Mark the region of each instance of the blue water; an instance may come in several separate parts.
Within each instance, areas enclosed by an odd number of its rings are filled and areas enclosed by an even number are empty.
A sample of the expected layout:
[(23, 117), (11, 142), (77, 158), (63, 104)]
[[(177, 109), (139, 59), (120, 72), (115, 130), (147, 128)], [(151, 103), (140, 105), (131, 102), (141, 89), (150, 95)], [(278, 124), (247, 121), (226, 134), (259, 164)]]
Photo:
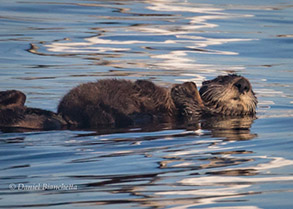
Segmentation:
[(55, 111), (60, 98), (73, 87), (81, 83), (105, 78), (150, 79), (159, 85), (166, 86), (185, 81), (195, 81), (199, 87), (203, 80), (211, 79), (221, 74), (238, 73), (248, 78), (251, 82), (259, 100), (257, 119), (237, 121), (243, 129), (233, 129), (233, 121), (214, 121), (210, 124), (202, 124), (202, 129), (171, 129), (167, 127), (159, 127), (154, 130), (141, 129), (119, 130), (112, 132), (60, 131), (13, 133), (0, 133), (0, 208), (170, 208), (174, 209), (193, 208), (238, 208), (242, 209), (275, 208), (292, 208), (293, 174), (292, 138), (293, 112), (293, 4), (290, 0), (270, 1), (185, 0), (121, 1), (68, 0), (26, 1), (0, 1), (0, 90), (15, 89), (23, 91), (27, 96), (26, 105)]

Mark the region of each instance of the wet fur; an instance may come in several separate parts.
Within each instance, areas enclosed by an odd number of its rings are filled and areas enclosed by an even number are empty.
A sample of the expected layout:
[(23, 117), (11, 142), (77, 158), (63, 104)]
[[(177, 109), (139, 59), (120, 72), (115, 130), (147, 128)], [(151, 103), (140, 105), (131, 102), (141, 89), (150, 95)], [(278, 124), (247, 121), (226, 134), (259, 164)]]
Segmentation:
[(71, 90), (61, 101), (58, 107), (58, 111), (68, 123), (80, 127), (89, 127), (94, 128), (112, 125), (118, 127), (125, 127), (131, 125), (152, 122), (170, 122), (175, 114), (175, 106), (170, 96), (170, 92), (165, 88), (157, 86), (152, 82), (144, 80), (139, 80), (135, 82), (124, 80), (108, 79), (90, 83), (83, 84)]
[(233, 116), (245, 116), (254, 115), (256, 107), (257, 101), (249, 81), (243, 77), (236, 75), (228, 75), (226, 76), (219, 76), (212, 80), (203, 82), (202, 88), (198, 91), (194, 82), (188, 82), (174, 85), (170, 88), (166, 88), (158, 86), (151, 82), (146, 80), (139, 80), (132, 82), (127, 80), (107, 79), (79, 85), (67, 93), (62, 99), (59, 104), (57, 114), (49, 111), (23, 106), (26, 98), (23, 93), (15, 90), (0, 92), (0, 127), (18, 127), (44, 130), (59, 129), (63, 127), (78, 128), (122, 127), (155, 123), (170, 123), (203, 119), (207, 117), (220, 115)]
[(5, 128), (12, 128), (31, 129), (46, 130), (50, 130), (59, 129), (67, 123), (59, 116), (53, 112), (40, 109), (36, 108), (29, 108), (24, 105), (26, 97), (22, 92), (14, 90), (9, 91), (4, 91), (0, 92), (0, 127)]
[(182, 84), (176, 84), (170, 89), (158, 86), (149, 81), (143, 80), (139, 80), (135, 82), (124, 80), (108, 79), (90, 83), (83, 84), (72, 89), (61, 101), (58, 108), (58, 112), (68, 123), (81, 128), (93, 128), (113, 126), (114, 127), (124, 127), (132, 125), (140, 125), (146, 123), (155, 122), (162, 123), (166, 122), (185, 121), (207, 117), (211, 115), (224, 115), (235, 116), (254, 115), (257, 101), (250, 84), (248, 80), (241, 76), (235, 75), (228, 75), (226, 76), (220, 76), (215, 79), (204, 82), (199, 92), (195, 83), (191, 82), (186, 82)]
[[(256, 110), (257, 100), (253, 91), (251, 85), (248, 80), (241, 76), (233, 74), (234, 75), (223, 76), (219, 76), (213, 80), (205, 81), (199, 91), (202, 99), (205, 105), (204, 114), (215, 115), (243, 116), (246, 115), (254, 115)], [(247, 91), (240, 92), (236, 85), (235, 85), (240, 79), (244, 80), (248, 87)]]

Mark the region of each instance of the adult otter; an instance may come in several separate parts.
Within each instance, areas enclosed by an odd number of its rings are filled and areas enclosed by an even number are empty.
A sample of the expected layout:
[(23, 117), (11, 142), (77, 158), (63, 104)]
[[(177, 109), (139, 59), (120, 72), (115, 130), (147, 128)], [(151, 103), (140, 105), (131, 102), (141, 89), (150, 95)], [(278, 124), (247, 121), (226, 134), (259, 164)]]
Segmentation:
[(59, 129), (66, 123), (62, 118), (53, 112), (40, 109), (36, 108), (29, 108), (24, 105), (26, 98), (25, 94), (19, 91), (13, 90), (8, 91), (0, 91), (0, 127), (5, 128), (30, 129), (48, 130)]
[(183, 120), (198, 119), (213, 115), (240, 116), (254, 115), (256, 107), (257, 101), (249, 81), (243, 77), (234, 75), (221, 76), (209, 81), (205, 81), (198, 93), (196, 85), (192, 82), (186, 82), (182, 84), (176, 84), (170, 89), (160, 87), (149, 81), (143, 80), (139, 80), (135, 82), (124, 80), (102, 80), (95, 82), (83, 84), (73, 89), (63, 97), (58, 107), (58, 114), (48, 111), (35, 108), (29, 108), (24, 105), (26, 97), (22, 92), (14, 90), (0, 92), (0, 127), (34, 129), (46, 130), (59, 129), (67, 125), (82, 128), (97, 128), (105, 126), (123, 127), (136, 124), (140, 125), (152, 122), (175, 122), (179, 120)]
[(124, 80), (108, 79), (79, 85), (66, 94), (61, 101), (58, 107), (58, 113), (70, 124), (80, 128), (94, 128), (111, 126), (120, 127), (151, 122), (173, 122), (181, 119), (186, 120), (203, 117), (207, 115), (225, 115), (234, 116), (255, 115), (257, 100), (253, 91), (251, 85), (247, 79), (241, 76), (233, 74), (234, 75), (219, 76), (215, 79), (204, 82), (199, 92), (196, 86), (193, 82), (186, 82), (182, 84), (176, 84), (170, 89), (160, 87), (149, 81), (143, 80), (139, 80), (135, 82)]
[(237, 116), (254, 115), (256, 110), (257, 100), (251, 86), (250, 82), (245, 78), (241, 76), (232, 74), (225, 76), (219, 76), (212, 80), (202, 82), (202, 86), (199, 91), (205, 107), (203, 112), (204, 114), (215, 115)]

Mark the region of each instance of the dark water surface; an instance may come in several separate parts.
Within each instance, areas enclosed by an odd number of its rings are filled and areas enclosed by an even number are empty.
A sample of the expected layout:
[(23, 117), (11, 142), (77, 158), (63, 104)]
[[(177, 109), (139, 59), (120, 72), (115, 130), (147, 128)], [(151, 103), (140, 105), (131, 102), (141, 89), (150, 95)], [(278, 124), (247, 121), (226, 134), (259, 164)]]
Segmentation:
[(105, 78), (150, 79), (164, 87), (184, 81), (195, 81), (199, 87), (203, 80), (213, 78), (220, 74), (237, 73), (245, 76), (251, 81), (259, 100), (257, 120), (246, 118), (239, 120), (211, 120), (203, 122), (200, 129), (195, 127), (171, 129), (165, 126), (142, 129), (117, 130), (115, 134), (102, 129), (96, 133), (88, 131), (61, 131), (14, 133), (0, 133), (0, 208), (170, 208), (174, 209), (193, 208), (233, 208), (239, 209), (278, 208), (292, 208), (293, 168), (293, 127), (293, 2), (288, 0), (275, 1), (179, 0), (126, 1), (64, 0), (28, 1), (1, 1), (0, 12), (0, 90), (19, 89), (27, 94), (27, 105), (55, 111), (60, 98), (71, 88), (80, 83)]

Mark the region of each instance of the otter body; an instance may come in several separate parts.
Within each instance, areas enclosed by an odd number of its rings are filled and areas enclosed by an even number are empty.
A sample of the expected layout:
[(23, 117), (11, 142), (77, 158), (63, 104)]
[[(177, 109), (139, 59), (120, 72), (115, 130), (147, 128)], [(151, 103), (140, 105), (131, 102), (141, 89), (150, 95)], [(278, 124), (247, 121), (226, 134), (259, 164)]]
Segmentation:
[(139, 80), (135, 82), (112, 79), (83, 84), (72, 89), (61, 101), (58, 107), (58, 112), (68, 123), (81, 128), (96, 128), (106, 126), (123, 127), (131, 125), (153, 122), (172, 122), (180, 120), (189, 120), (210, 115), (222, 115), (237, 116), (254, 115), (257, 101), (250, 84), (246, 78), (236, 75), (229, 75), (227, 76), (220, 76), (213, 80), (205, 81), (199, 92), (194, 82), (186, 82), (182, 84), (177, 84), (169, 89), (155, 85), (154, 83), (144, 80)]
[(207, 117), (220, 115), (223, 116), (251, 116), (255, 115), (257, 100), (253, 91), (251, 85), (247, 79), (241, 76), (232, 74), (234, 75), (219, 76), (213, 80), (205, 81), (199, 91), (198, 90), (195, 83), (189, 82), (174, 85), (170, 88), (159, 87), (150, 81), (144, 80), (139, 80), (132, 82), (127, 80), (107, 79), (79, 85), (67, 93), (62, 99), (59, 104), (57, 114), (49, 111), (23, 106), (26, 98), (23, 93), (15, 90), (10, 91), (0, 92), (0, 127), (18, 127), (47, 130), (54, 129), (59, 129), (63, 127), (84, 128), (89, 128), (94, 129), (102, 127), (125, 127), (133, 125), (140, 125), (152, 123), (171, 123), (179, 121), (189, 121), (195, 119), (203, 119)]
[(118, 127), (125, 127), (130, 125), (141, 124), (152, 122), (171, 122), (177, 113), (176, 108), (171, 96), (171, 92), (166, 88), (160, 87), (149, 81), (144, 80), (140, 80), (133, 82), (125, 80), (108, 79), (110, 80), (101, 80), (96, 82), (83, 84), (71, 90), (61, 101), (58, 107), (58, 111), (68, 123), (81, 128), (90, 127), (92, 128), (113, 126)]

